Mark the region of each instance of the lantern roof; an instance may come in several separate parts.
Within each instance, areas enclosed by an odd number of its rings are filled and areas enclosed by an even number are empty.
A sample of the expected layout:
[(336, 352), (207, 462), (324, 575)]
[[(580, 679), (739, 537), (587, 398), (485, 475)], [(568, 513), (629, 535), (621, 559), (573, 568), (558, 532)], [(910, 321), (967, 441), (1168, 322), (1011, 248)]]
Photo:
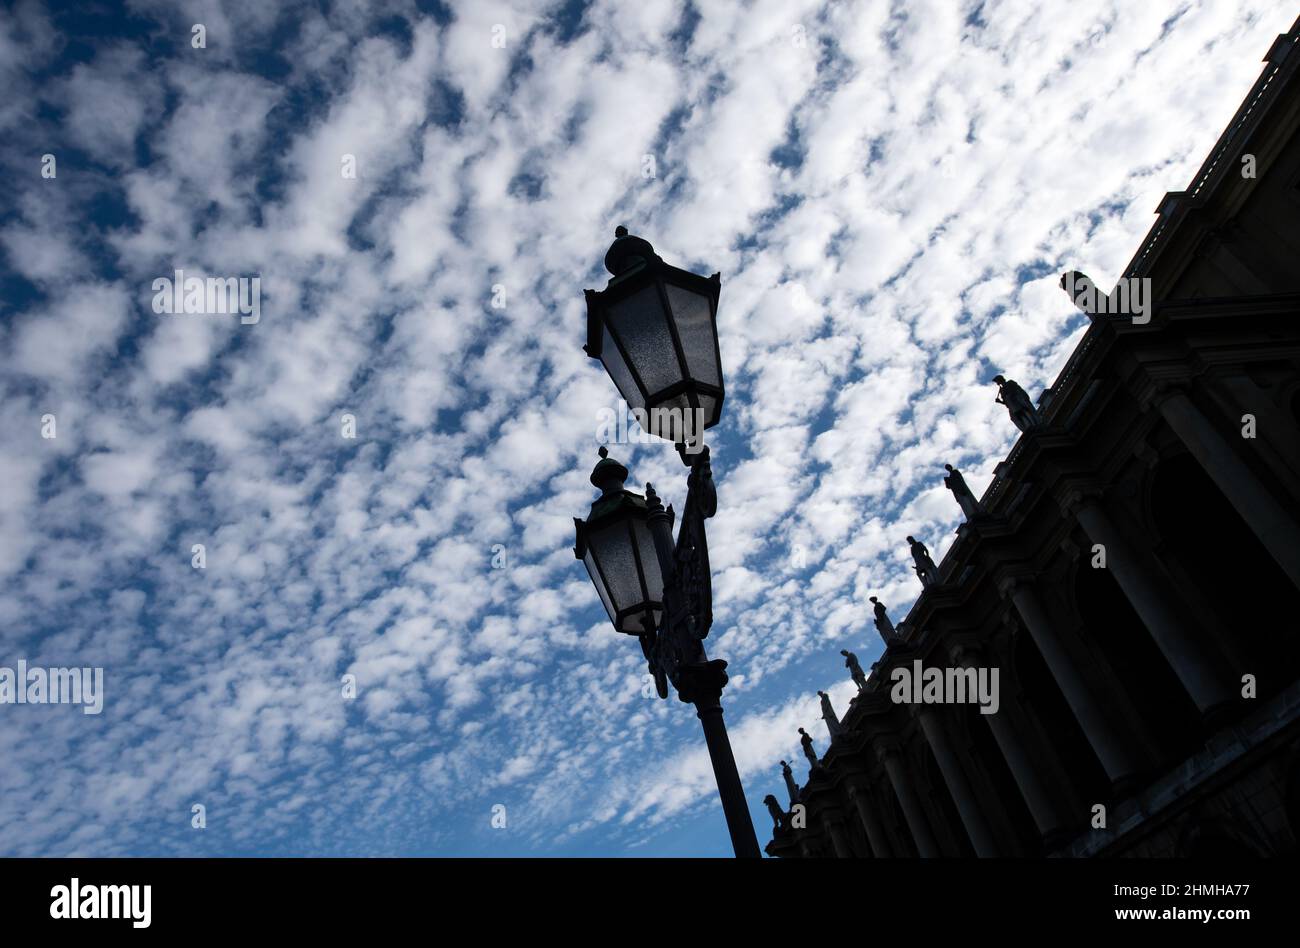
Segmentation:
[(626, 226), (620, 225), (615, 230), (615, 239), (604, 258), (604, 265), (614, 278), (652, 261), (661, 261), (648, 240), (628, 233)]
[(601, 495), (594, 501), (585, 522), (575, 518), (578, 534), (578, 543), (574, 554), (581, 559), (586, 548), (586, 530), (596, 528), (608, 521), (630, 513), (635, 516), (645, 517), (648, 512), (645, 497), (622, 487), (629, 475), (626, 467), (620, 462), (608, 456), (608, 449), (602, 446), (599, 450), (600, 458), (590, 476), (591, 483), (602, 491)]
[(598, 452), (601, 460), (597, 462), (589, 478), (591, 483), (605, 493), (622, 488), (629, 475), (627, 468), (618, 461), (608, 456), (608, 449), (602, 445)]

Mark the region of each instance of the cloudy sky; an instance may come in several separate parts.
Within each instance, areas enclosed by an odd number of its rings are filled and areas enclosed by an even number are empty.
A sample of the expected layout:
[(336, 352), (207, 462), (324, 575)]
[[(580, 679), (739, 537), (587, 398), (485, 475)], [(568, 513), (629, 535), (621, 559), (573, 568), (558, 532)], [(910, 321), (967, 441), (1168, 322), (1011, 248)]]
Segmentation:
[[(53, 15), (31, 2), (1, 12), (0, 215), (0, 665), (103, 666), (106, 706), (97, 717), (68, 706), (0, 705), (0, 854), (241, 854), (728, 855), (729, 846), (696, 718), (688, 706), (647, 696), (639, 647), (612, 630), (573, 551), (572, 517), (588, 511), (601, 416), (618, 406), (613, 384), (585, 354), (583, 288), (604, 286), (603, 255), (618, 223), (651, 240), (669, 263), (722, 276), (720, 327), (728, 410), (711, 436), (721, 506), (710, 533), (717, 603), (711, 653), (732, 663), (726, 714), (761, 841), (769, 837), (762, 795), (782, 792), (777, 760), (797, 758), (800, 724), (826, 745), (814, 692), (828, 688), (842, 710), (852, 689), (838, 650), (880, 654), (865, 600), (876, 593), (899, 620), (918, 593), (903, 536), (915, 532), (940, 557), (960, 520), (941, 467), (954, 462), (980, 493), (1016, 435), (988, 380), (1003, 371), (1036, 395), (1054, 378), (1084, 327), (1055, 279), (1076, 266), (1109, 288), (1133, 254), (1164, 191), (1184, 188), (1259, 73), (1262, 54), (1295, 13), (1273, 0), (1081, 3), (1077, 0), (488, 2), (266, 4), (137, 0)], [(179, 270), (198, 276), (260, 277), (260, 317), (155, 313), (153, 281)], [(685, 472), (668, 444), (613, 444), (611, 452), (680, 508)]]

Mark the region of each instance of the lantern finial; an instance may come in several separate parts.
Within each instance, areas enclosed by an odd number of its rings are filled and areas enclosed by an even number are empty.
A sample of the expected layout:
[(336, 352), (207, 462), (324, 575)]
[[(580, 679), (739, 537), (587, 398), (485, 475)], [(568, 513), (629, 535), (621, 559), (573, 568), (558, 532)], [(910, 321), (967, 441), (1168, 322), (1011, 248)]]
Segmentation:
[(620, 224), (615, 230), (615, 239), (606, 254), (604, 264), (607, 270), (616, 277), (636, 267), (648, 264), (659, 259), (651, 244), (643, 238), (630, 234), (626, 226)]
[(590, 476), (590, 482), (605, 494), (616, 493), (623, 490), (623, 485), (629, 475), (627, 468), (618, 461), (608, 456), (608, 450), (605, 446), (601, 446), (598, 451), (601, 459), (595, 466)]

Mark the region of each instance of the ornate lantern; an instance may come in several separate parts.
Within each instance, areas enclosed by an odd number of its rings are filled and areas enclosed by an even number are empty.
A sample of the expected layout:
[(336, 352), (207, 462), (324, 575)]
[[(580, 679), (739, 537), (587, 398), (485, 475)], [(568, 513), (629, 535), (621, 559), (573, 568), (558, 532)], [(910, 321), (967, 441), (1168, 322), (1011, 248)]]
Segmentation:
[(638, 636), (653, 635), (663, 615), (664, 581), (649, 524), (646, 498), (622, 487), (628, 476), (627, 468), (607, 455), (607, 449), (601, 447), (600, 458), (589, 479), (603, 494), (593, 503), (587, 521), (575, 518), (576, 539), (575, 556), (584, 562), (600, 598), (617, 631)]
[(721, 276), (717, 272), (708, 278), (665, 264), (647, 240), (631, 235), (621, 225), (604, 261), (612, 277), (603, 291), (585, 290), (588, 307), (588, 356), (600, 359), (630, 409), (648, 419), (645, 431), (680, 443), (697, 438), (720, 419), (724, 395), (716, 321)]

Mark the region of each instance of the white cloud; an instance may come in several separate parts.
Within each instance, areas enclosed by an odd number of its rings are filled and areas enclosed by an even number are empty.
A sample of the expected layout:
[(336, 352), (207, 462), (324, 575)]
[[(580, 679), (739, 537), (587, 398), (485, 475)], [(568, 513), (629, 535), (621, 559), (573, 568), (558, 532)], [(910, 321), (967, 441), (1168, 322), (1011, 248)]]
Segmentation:
[[(1112, 4), (1085, 22), (1066, 0), (985, 4), (977, 27), (954, 4), (713, 3), (694, 21), (680, 2), (592, 3), (580, 24), (556, 22), (553, 4), (460, 4), (451, 25), (373, 18), (364, 6), (298, 7), (273, 51), (267, 5), (245, 2), (208, 16), (210, 49), (148, 56), (129, 39), (104, 38), (45, 87), (30, 75), (56, 61), (66, 42), (31, 4), (0, 14), (0, 73), (17, 94), (0, 106), (0, 124), (59, 154), (59, 177), (43, 180), (33, 153), (5, 165), (18, 196), (0, 242), (16, 291), (0, 330), (7, 423), (0, 437), (0, 619), (25, 657), (106, 664), (110, 686), (104, 715), (28, 715), (0, 732), (0, 838), (13, 854), (422, 853), (441, 851), (650, 851), (668, 821), (719, 820), (694, 714), (643, 694), (645, 662), (634, 639), (613, 632), (572, 550), (574, 517), (587, 513), (599, 411), (617, 400), (601, 369), (583, 355), (583, 287), (602, 285), (598, 263), (618, 222), (649, 238), (668, 261), (724, 276), (720, 316), (728, 414), (711, 436), (721, 509), (708, 526), (717, 607), (710, 652), (731, 662), (726, 716), (751, 803), (780, 788), (776, 760), (798, 754), (796, 727), (807, 726), (825, 750), (814, 690), (828, 687), (842, 714), (853, 691), (837, 651), (850, 646), (867, 665), (878, 648), (865, 597), (879, 594), (897, 621), (918, 592), (902, 538), (916, 532), (940, 558), (960, 517), (940, 478), (949, 460), (979, 493), (1016, 436), (988, 381), (1000, 370), (1036, 393), (1055, 377), (1081, 327), (1053, 274), (1068, 265), (1113, 280), (1144, 233), (1161, 193), (1183, 187), (1258, 72), (1259, 55), (1291, 20), (1265, 3), (1192, 3), (1167, 29), (1156, 5)], [(262, 279), (261, 322), (152, 314), (150, 282), (174, 269)], [(664, 445), (611, 445), (614, 454), (682, 511), (685, 469)], [(183, 38), (195, 12), (142, 0), (132, 7)], [(195, 799), (221, 810), (223, 831), (198, 838), (185, 828)], [(494, 802), (509, 806), (510, 835), (483, 837)], [(58, 413), (59, 438), (39, 438), (41, 414)], [(342, 413), (356, 416), (357, 438), (342, 437)], [(343, 698), (343, 675), (357, 675), (356, 700)]]

